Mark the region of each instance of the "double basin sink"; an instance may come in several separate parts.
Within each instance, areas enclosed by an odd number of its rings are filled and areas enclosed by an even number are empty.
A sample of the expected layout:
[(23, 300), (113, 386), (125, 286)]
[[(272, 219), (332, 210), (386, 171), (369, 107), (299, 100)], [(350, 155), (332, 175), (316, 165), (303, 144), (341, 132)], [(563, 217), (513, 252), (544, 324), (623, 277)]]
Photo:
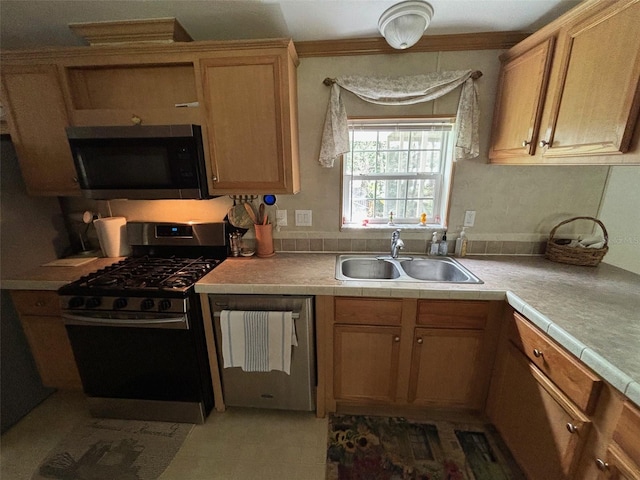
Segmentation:
[(354, 255), (338, 255), (336, 263), (336, 280), (347, 280), (393, 282), (428, 282), (467, 283), (478, 284), (483, 282), (453, 258), (447, 257), (401, 256), (394, 258), (390, 256)]

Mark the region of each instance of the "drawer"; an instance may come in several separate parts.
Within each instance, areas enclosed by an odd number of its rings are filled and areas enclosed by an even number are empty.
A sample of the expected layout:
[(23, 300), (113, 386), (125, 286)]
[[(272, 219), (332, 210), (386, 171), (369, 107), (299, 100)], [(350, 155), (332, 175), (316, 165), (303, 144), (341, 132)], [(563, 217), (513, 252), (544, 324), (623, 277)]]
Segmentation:
[(350, 297), (335, 297), (335, 323), (354, 324), (381, 325), (400, 325), (402, 316), (402, 299), (396, 299), (356, 298)]
[(417, 324), (423, 326), (431, 326), (447, 328), (476, 329), (484, 330), (486, 324), (489, 310), (489, 302), (481, 301), (460, 301), (438, 300), (420, 300), (418, 303)]
[(20, 315), (61, 316), (61, 312), (59, 302), (59, 297), (56, 291), (27, 291), (17, 290), (11, 292), (12, 299), (17, 310)]
[(543, 372), (585, 413), (592, 414), (602, 387), (602, 380), (576, 359), (549, 339), (526, 319), (517, 313), (514, 313), (514, 320), (509, 329), (509, 339)]
[(624, 405), (616, 427), (613, 434), (613, 439), (621, 448), (628, 457), (638, 466), (640, 466), (640, 410), (627, 401)]

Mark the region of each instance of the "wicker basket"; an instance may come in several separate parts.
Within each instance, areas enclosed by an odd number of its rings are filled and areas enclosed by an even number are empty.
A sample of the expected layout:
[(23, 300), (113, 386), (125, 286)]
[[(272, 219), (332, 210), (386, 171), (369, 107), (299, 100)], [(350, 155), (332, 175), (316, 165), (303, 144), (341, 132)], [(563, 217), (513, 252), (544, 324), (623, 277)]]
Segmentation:
[[(608, 251), (608, 233), (603, 223), (597, 219), (592, 217), (581, 216), (572, 218), (564, 221), (555, 226), (551, 231), (547, 244), (545, 257), (550, 260), (556, 262), (574, 265), (585, 266), (597, 266)], [(600, 226), (604, 235), (604, 246), (601, 248), (572, 247), (567, 245), (559, 245), (554, 239), (554, 234), (559, 227), (576, 220), (592, 220)]]

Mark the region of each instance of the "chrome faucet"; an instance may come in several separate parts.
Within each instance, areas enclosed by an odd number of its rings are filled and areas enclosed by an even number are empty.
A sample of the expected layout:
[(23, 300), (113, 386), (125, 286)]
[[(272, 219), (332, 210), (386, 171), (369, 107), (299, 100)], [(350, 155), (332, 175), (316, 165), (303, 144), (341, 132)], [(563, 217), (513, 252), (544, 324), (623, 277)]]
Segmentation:
[(399, 250), (404, 249), (404, 243), (400, 236), (400, 229), (396, 229), (393, 233), (392, 232), (390, 253), (392, 258), (397, 258)]

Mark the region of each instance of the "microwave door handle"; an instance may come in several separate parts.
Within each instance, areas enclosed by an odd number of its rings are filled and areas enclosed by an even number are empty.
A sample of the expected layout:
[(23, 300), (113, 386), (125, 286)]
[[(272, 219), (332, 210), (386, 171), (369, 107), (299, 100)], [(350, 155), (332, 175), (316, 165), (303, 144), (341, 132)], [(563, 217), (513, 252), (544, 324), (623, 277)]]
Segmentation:
[(118, 319), (83, 316), (62, 313), (65, 325), (107, 326), (126, 327), (153, 328), (176, 329), (189, 329), (189, 324), (186, 315), (178, 317), (133, 319)]

